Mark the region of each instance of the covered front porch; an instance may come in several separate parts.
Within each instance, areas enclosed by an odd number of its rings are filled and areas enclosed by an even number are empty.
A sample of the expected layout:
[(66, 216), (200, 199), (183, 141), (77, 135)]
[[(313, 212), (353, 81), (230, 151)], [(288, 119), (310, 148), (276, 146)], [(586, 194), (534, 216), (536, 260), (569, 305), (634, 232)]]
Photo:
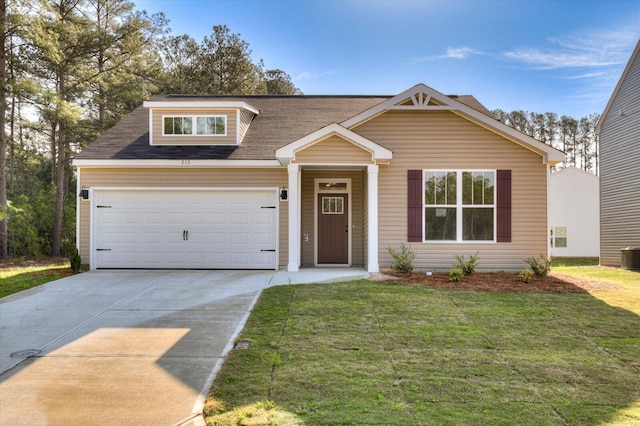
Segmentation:
[(364, 267), (370, 273), (379, 271), (378, 250), (378, 181), (380, 164), (388, 164), (392, 156), (391, 152), (369, 140), (337, 124), (333, 124), (278, 150), (275, 156), (288, 167), (288, 271), (295, 272), (301, 267)]

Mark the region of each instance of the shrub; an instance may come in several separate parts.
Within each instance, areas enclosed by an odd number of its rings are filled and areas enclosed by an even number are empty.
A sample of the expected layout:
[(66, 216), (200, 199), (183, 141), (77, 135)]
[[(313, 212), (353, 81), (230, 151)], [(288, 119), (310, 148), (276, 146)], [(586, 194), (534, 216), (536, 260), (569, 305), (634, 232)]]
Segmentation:
[(453, 266), (454, 269), (461, 269), (465, 277), (466, 276), (472, 274), (476, 269), (479, 258), (479, 254), (477, 253), (474, 255), (470, 256), (469, 260), (465, 262), (464, 256), (455, 256), (456, 261)]
[(525, 260), (525, 261), (530, 267), (533, 272), (536, 276), (541, 277), (546, 276), (551, 269), (551, 259), (544, 257), (541, 253), (539, 259), (532, 257)]
[(389, 266), (392, 270), (403, 273), (408, 273), (413, 271), (414, 267), (413, 262), (415, 258), (415, 254), (410, 247), (406, 246), (401, 242), (399, 253), (392, 248), (388, 246), (388, 251), (394, 260), (394, 262)]
[(80, 271), (81, 265), (81, 257), (78, 252), (77, 248), (75, 248), (70, 258), (70, 265), (74, 273), (78, 273)]
[(520, 280), (524, 283), (528, 283), (530, 280), (530, 278), (535, 274), (529, 269), (524, 269), (519, 275)]
[(450, 270), (449, 275), (450, 276), (449, 280), (453, 282), (458, 282), (465, 276), (464, 271), (460, 268), (454, 268)]

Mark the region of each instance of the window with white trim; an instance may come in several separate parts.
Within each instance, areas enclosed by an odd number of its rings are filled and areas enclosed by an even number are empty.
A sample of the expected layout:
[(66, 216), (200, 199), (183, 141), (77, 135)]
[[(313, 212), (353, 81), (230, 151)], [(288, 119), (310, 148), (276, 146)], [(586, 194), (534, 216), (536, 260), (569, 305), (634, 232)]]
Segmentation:
[(452, 170), (438, 171), (424, 170), (424, 241), (451, 241), (455, 242), (470, 241), (495, 241), (496, 218), (495, 191), (495, 171), (485, 170), (474, 171)]
[(226, 127), (227, 116), (163, 116), (163, 135), (169, 135), (167, 136), (178, 135), (205, 136), (226, 136)]
[(330, 196), (324, 197), (323, 195), (322, 200), (322, 214), (344, 214), (344, 197), (328, 197)]
[(551, 232), (551, 247), (560, 248), (567, 248), (567, 227), (552, 227)]

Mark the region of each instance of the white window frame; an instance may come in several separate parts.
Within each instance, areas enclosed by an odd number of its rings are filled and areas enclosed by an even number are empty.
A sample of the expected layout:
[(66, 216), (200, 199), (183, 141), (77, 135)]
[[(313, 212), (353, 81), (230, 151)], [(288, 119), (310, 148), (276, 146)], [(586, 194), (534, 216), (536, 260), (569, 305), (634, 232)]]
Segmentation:
[[(491, 244), (497, 242), (497, 169), (423, 169), (422, 172), (422, 212), (423, 225), (422, 225), (423, 243), (445, 244), (449, 243), (472, 244)], [(489, 172), (493, 173), (494, 179), (494, 191), (493, 204), (473, 205), (463, 205), (463, 196), (462, 177), (464, 172)], [(439, 205), (435, 204), (426, 204), (425, 195), (426, 172), (432, 173), (435, 172), (452, 172), (456, 173), (456, 204)], [(426, 223), (425, 212), (427, 208), (456, 208), (456, 240), (427, 240), (425, 231)], [(493, 240), (463, 240), (463, 212), (464, 208), (489, 208), (493, 209)]]
[[(169, 114), (167, 115), (162, 115), (161, 128), (162, 126), (162, 136), (165, 137), (222, 137), (227, 136), (228, 128), (228, 122), (227, 115), (217, 115), (203, 114), (193, 115), (185, 114), (187, 115), (175, 114)], [(192, 134), (169, 134), (165, 133), (165, 127), (164, 123), (166, 118), (191, 118), (192, 122)], [(216, 134), (197, 134), (197, 124), (198, 118), (223, 118), (224, 122), (224, 133)]]
[[(550, 238), (551, 242), (551, 247), (553, 248), (564, 249), (568, 248), (568, 227), (566, 226), (553, 226), (551, 229), (551, 234)], [(556, 242), (558, 238), (562, 238), (565, 239), (565, 246), (560, 246), (562, 247), (557, 246)], [(565, 236), (558, 236), (558, 230), (560, 230), (561, 229), (565, 230), (564, 231)]]
[[(327, 215), (336, 214), (344, 214), (344, 196), (322, 196), (322, 203), (323, 201), (322, 210), (322, 214), (329, 214)], [(329, 199), (329, 210), (325, 210), (324, 200)], [(334, 208), (332, 212), (331, 208), (331, 200), (335, 201), (334, 202), (333, 206)], [(338, 203), (340, 208), (338, 210)], [(340, 200), (340, 203), (337, 201)]]

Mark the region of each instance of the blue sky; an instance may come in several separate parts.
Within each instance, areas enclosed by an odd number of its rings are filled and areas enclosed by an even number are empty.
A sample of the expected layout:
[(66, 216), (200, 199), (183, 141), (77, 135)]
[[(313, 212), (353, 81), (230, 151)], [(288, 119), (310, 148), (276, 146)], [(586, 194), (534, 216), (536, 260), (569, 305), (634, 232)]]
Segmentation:
[(225, 25), (249, 44), (254, 61), (263, 59), (266, 69), (282, 69), (290, 75), (294, 83), (305, 94), (361, 94), (394, 95), (418, 83), (423, 83), (445, 94), (472, 94), (490, 109), (554, 112), (579, 118), (588, 114), (602, 112), (640, 36), (640, 0), (565, 1), (557, 0), (516, 1), (460, 0), (438, 1), (347, 0), (337, 1), (315, 0), (134, 0), (136, 7), (151, 13), (164, 12), (174, 35), (187, 34), (199, 41), (211, 34), (213, 25)]

